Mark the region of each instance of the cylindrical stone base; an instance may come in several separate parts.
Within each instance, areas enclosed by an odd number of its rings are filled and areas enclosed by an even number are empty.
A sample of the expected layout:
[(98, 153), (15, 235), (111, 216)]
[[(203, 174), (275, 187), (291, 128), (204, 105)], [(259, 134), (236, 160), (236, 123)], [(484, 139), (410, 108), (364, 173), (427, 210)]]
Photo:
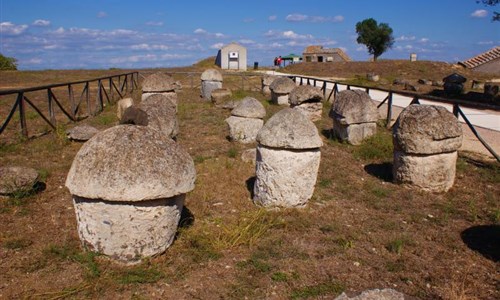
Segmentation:
[(137, 262), (144, 257), (149, 257), (164, 252), (173, 242), (177, 229), (183, 207), (185, 195), (180, 195), (172, 198), (134, 202), (121, 202), (98, 200), (83, 198), (73, 195), (73, 200), (76, 213), (78, 232), (83, 245), (92, 251), (99, 252), (120, 261), (131, 263)]
[(368, 123), (350, 124), (343, 124), (334, 118), (333, 121), (333, 132), (336, 137), (343, 141), (347, 141), (349, 143), (353, 145), (360, 145), (363, 140), (375, 134), (377, 128), (376, 123), (372, 122)]
[(166, 96), (175, 106), (177, 112), (177, 107), (178, 103), (177, 94), (174, 92), (157, 92), (149, 93), (151, 92), (146, 92), (141, 94), (141, 101), (143, 101), (148, 98), (148, 97), (153, 95), (160, 94)]
[(229, 129), (229, 138), (233, 141), (244, 143), (248, 143), (255, 142), (257, 135), (259, 131), (263, 126), (264, 122), (262, 119), (252, 118), (248, 118), (233, 116), (231, 116), (225, 120), (228, 125)]
[(455, 177), (456, 169), (457, 152), (428, 155), (414, 155), (405, 153), (401, 151), (394, 151), (393, 174), (395, 183), (403, 183), (418, 187), (425, 191), (438, 192), (447, 192), (453, 185)]
[(320, 162), (321, 153), (319, 149), (305, 150), (295, 150), (273, 149), (258, 145), (257, 150), (256, 173), (256, 179), (254, 187), (254, 203), (267, 207), (291, 207), (304, 206), (313, 194)]
[(213, 90), (222, 88), (222, 82), (218, 81), (202, 81), (201, 84), (201, 95), (204, 99), (209, 100), (211, 100), (211, 94)]
[(280, 105), (289, 105), (289, 94), (278, 94), (274, 92), (271, 92), (272, 103)]

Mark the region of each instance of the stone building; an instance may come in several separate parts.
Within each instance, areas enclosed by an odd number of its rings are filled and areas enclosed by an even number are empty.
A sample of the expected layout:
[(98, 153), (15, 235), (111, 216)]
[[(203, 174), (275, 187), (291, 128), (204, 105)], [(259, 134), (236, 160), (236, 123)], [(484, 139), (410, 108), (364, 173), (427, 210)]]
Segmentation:
[(322, 46), (317, 45), (307, 46), (303, 53), (303, 62), (347, 62), (352, 60), (342, 49), (338, 48), (325, 48)]
[(222, 69), (240, 70), (245, 71), (247, 70), (247, 49), (241, 45), (237, 43), (231, 43), (219, 49), (216, 59), (216, 64)]
[(487, 51), (467, 60), (458, 63), (468, 69), (481, 72), (500, 75), (500, 46), (497, 46)]

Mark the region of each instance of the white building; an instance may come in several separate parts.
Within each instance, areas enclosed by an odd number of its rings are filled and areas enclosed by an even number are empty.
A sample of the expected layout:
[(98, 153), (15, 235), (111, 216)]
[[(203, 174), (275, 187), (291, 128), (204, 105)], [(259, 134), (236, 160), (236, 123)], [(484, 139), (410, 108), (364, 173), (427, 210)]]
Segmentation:
[(216, 61), (216, 65), (217, 65), (222, 69), (227, 69), (240, 70), (247, 71), (247, 52), (246, 48), (237, 43), (230, 43), (220, 49), (217, 55)]

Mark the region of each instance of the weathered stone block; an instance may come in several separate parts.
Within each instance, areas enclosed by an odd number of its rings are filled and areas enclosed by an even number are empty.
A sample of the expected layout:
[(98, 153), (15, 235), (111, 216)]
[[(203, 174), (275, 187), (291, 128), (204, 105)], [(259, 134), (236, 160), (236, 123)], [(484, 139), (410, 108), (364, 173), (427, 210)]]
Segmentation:
[(397, 183), (409, 184), (420, 188), (423, 190), (433, 192), (447, 192), (453, 185), (455, 176), (456, 168), (457, 152), (427, 155), (414, 155), (405, 153), (401, 151), (394, 151), (393, 172), (394, 181)]
[(243, 143), (249, 143), (254, 142), (259, 131), (262, 127), (264, 123), (263, 119), (251, 118), (239, 117), (235, 116), (231, 116), (225, 120), (228, 125), (229, 131), (229, 136), (232, 141), (237, 141)]
[(371, 123), (349, 124), (344, 124), (340, 122), (336, 119), (333, 119), (333, 131), (335, 136), (341, 140), (349, 143), (353, 145), (360, 145), (363, 140), (375, 134), (377, 129), (376, 123)]
[(317, 178), (321, 154), (319, 149), (305, 150), (296, 150), (274, 149), (259, 145), (257, 149), (256, 174), (256, 179), (254, 187), (254, 202), (260, 205), (268, 207), (296, 207), (304, 206), (312, 196)]

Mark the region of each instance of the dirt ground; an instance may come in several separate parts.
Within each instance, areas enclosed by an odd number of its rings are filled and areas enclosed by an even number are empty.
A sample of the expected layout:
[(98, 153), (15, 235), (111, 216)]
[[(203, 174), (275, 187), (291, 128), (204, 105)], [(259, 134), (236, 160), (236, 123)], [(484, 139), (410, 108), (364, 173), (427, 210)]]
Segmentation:
[[(390, 132), (379, 126), (377, 135), (360, 146), (347, 145), (330, 137), (331, 121), (324, 106), (323, 119), (316, 123), (324, 144), (321, 150), (321, 163), (314, 195), (304, 209), (263, 210), (250, 201), (255, 166), (240, 159), (241, 153), (256, 144), (243, 145), (228, 141), (225, 120), (230, 112), (199, 99), (199, 89), (184, 88), (179, 94), (178, 116), (180, 123), (178, 142), (193, 157), (197, 173), (196, 188), (188, 194), (177, 238), (167, 252), (132, 266), (124, 266), (111, 261), (104, 256), (85, 251), (79, 241), (71, 196), (64, 184), (71, 162), (82, 144), (66, 140), (63, 133), (58, 132), (25, 141), (0, 143), (0, 165), (23, 165), (38, 169), (45, 188), (32, 195), (14, 195), (0, 200), (0, 299), (265, 299), (333, 299), (342, 292), (355, 295), (366, 289), (393, 288), (407, 295), (409, 299), (500, 299), (500, 168), (499, 163), (460, 153), (454, 187), (446, 193), (430, 193), (392, 183), (392, 145)], [(116, 125), (115, 106), (109, 104), (103, 113), (84, 122), (103, 129)], [(252, 91), (237, 91), (233, 97), (253, 96), (262, 102), (267, 111), (266, 120), (283, 107), (270, 104), (268, 97)]]

